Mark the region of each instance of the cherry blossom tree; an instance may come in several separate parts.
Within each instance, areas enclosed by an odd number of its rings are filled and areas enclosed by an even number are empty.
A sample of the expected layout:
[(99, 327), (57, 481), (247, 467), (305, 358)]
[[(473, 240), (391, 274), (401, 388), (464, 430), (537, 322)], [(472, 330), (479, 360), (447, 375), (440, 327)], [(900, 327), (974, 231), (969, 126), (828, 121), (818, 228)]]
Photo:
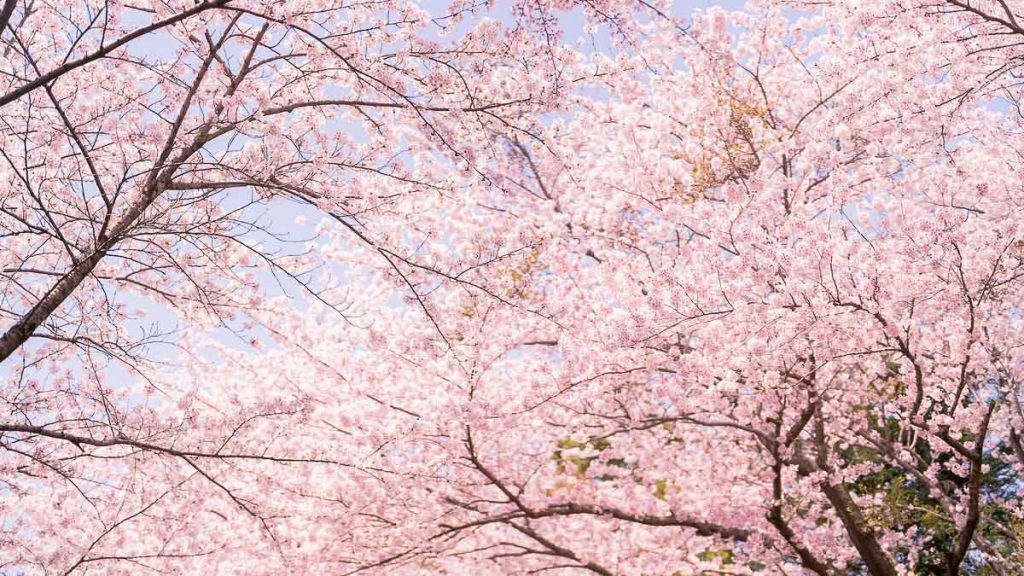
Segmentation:
[(1024, 415), (1020, 399), (1024, 368), (1024, 149), (1020, 73), (1023, 6), (1003, 1), (749, 2), (743, 10), (689, 10), (668, 1), (455, 2), (427, 10), (407, 2), (333, 3), (249, 1), (48, 3), (4, 2), (0, 223), (1, 251), (0, 565), (12, 573), (224, 573), (537, 574), (1018, 574), (1024, 566)]

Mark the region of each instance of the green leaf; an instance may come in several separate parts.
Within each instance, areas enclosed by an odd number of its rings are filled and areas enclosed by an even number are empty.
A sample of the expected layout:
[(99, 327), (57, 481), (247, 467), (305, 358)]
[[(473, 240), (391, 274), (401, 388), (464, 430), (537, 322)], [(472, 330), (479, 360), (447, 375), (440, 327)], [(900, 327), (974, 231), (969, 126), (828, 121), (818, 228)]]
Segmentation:
[(665, 500), (667, 495), (667, 481), (663, 479), (658, 479), (655, 483), (654, 497), (660, 500)]

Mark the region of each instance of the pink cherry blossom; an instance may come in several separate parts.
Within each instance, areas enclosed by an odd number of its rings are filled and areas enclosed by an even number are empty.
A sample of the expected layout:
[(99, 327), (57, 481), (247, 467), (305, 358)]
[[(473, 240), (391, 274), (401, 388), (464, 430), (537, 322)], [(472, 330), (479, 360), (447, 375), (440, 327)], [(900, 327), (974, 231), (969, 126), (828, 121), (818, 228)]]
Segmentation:
[(1024, 214), (1021, 63), (1024, 8), (1018, 1), (750, 1), (741, 9), (655, 0), (374, 1), (140, 0), (134, 2), (0, 1), (0, 458), (0, 567), (16, 574), (542, 574), (1012, 575), (1023, 571)]

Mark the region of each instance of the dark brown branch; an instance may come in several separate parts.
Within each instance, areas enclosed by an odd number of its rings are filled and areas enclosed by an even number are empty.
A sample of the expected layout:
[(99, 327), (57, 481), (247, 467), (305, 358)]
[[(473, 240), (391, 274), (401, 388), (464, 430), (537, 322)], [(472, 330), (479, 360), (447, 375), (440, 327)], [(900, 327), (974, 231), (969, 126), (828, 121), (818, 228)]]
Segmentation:
[(0, 107), (4, 106), (76, 69), (102, 58), (134, 40), (208, 10), (225, 6), (232, 0), (208, 0), (178, 14), (139, 29), (120, 38), (116, 41), (88, 55), (65, 64), (48, 72), (0, 97)]
[(17, 4), (17, 0), (5, 0), (2, 9), (0, 9), (0, 36), (4, 33), (12, 17)]

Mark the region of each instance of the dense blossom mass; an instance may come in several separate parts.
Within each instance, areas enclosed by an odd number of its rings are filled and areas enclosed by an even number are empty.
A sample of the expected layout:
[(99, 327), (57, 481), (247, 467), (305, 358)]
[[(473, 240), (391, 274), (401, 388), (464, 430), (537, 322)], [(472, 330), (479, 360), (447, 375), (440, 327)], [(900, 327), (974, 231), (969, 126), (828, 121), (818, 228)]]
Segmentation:
[(596, 574), (606, 576), (682, 576), (691, 574), (1012, 576), (1024, 572), (1024, 109), (1024, 3), (1020, 0), (753, 0), (734, 10), (666, 0), (369, 0), (2, 0), (0, 29), (0, 572), (7, 574)]

